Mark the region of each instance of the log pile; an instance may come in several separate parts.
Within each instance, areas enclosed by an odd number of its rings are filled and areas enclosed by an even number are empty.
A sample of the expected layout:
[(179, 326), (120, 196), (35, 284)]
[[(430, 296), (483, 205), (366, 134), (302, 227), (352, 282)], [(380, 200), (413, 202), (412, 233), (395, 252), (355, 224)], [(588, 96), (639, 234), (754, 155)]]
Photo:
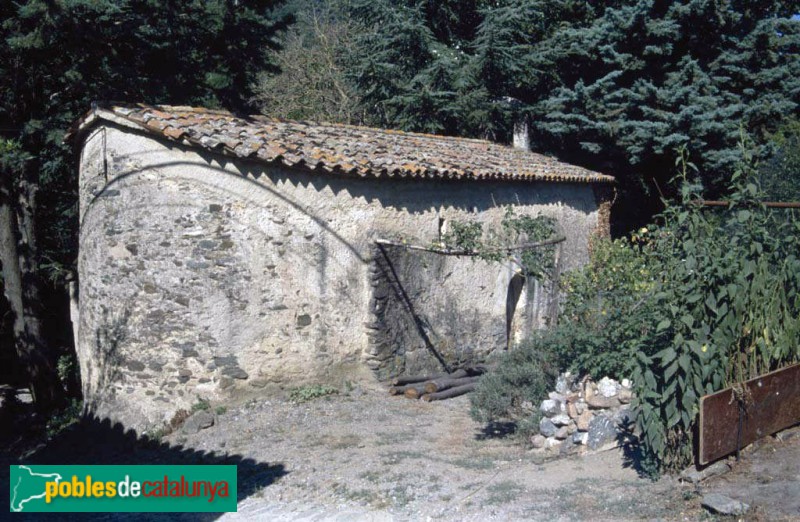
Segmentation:
[(389, 390), (389, 395), (401, 395), (411, 399), (421, 399), (427, 402), (446, 399), (463, 395), (472, 391), (476, 388), (480, 376), (487, 370), (483, 367), (472, 367), (456, 370), (451, 373), (442, 373), (427, 375), (405, 376), (394, 379)]

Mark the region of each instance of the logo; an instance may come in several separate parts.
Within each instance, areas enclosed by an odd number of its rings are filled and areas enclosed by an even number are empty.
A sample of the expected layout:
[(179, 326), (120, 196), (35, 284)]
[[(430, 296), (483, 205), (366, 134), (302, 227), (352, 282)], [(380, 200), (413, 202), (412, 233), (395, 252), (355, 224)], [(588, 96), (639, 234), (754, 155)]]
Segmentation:
[(10, 512), (235, 512), (237, 507), (237, 481), (236, 466), (230, 465), (163, 466), (159, 465), (115, 465), (67, 466), (11, 465), (10, 470)]

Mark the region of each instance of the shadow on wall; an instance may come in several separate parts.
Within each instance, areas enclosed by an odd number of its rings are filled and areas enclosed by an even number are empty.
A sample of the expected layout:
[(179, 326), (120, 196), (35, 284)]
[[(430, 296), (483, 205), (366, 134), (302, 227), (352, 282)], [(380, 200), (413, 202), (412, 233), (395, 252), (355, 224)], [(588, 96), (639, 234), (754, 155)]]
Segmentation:
[[(245, 182), (251, 188), (255, 187), (261, 191), (267, 193), (307, 216), (349, 250), (362, 262), (367, 262), (359, 250), (335, 230), (328, 225), (326, 220), (312, 213), (300, 202), (294, 200), (282, 192), (244, 175), (238, 174), (210, 164), (212, 157), (208, 157), (209, 163), (202, 166), (223, 175)], [(130, 170), (120, 173), (113, 173), (113, 177), (90, 201), (84, 214), (81, 218), (79, 237), (83, 237), (86, 222), (85, 215), (90, 212), (94, 202), (108, 197), (112, 197), (120, 193), (115, 187), (121, 182), (150, 170), (157, 170), (172, 167), (198, 167), (197, 163), (182, 161), (173, 161), (156, 164), (150, 164), (143, 168)], [(249, 204), (263, 206), (267, 201), (247, 197)], [(265, 173), (263, 168), (257, 173), (246, 171), (247, 175), (259, 177)], [(213, 186), (217, 190), (225, 192), (218, 184), (208, 180), (207, 184)], [(233, 197), (242, 198), (243, 194), (227, 190)], [(196, 180), (199, 184), (204, 181)]]
[(98, 407), (93, 398), (106, 395), (111, 386), (121, 376), (120, 359), (118, 348), (124, 341), (128, 335), (128, 323), (131, 311), (129, 306), (124, 306), (120, 314), (112, 316), (107, 307), (103, 306), (102, 312), (103, 318), (96, 332), (94, 342), (95, 346), (94, 355), (95, 353), (94, 369), (87, 365), (86, 374), (82, 376), (84, 384), (94, 381), (93, 371), (101, 372), (96, 380), (97, 391), (91, 394), (92, 399), (87, 399), (84, 407), (87, 412), (93, 412)]
[[(238, 503), (268, 486), (287, 474), (283, 465), (258, 462), (240, 455), (220, 454), (175, 446), (138, 436), (131, 430), (125, 431), (120, 424), (112, 424), (107, 420), (85, 417), (78, 423), (61, 432), (45, 446), (38, 448), (19, 463), (49, 465), (101, 464), (106, 465), (143, 465), (148, 464), (171, 465), (237, 465)], [(70, 520), (95, 520), (102, 519), (119, 521), (164, 520), (209, 521), (219, 518), (220, 513), (158, 514), (137, 513), (117, 514), (87, 514), (75, 513), (69, 515)], [(6, 462), (0, 462), (4, 469), (0, 476), (0, 491), (9, 492), (7, 466), (16, 464), (13, 458)], [(17, 513), (14, 520), (27, 520), (42, 519), (41, 515)]]
[(313, 169), (293, 169), (281, 167), (276, 169), (247, 169), (246, 174), (257, 179), (263, 175), (269, 177), (273, 183), (288, 183), (294, 186), (313, 187), (318, 193), (328, 189), (338, 196), (342, 192), (356, 199), (361, 198), (368, 203), (378, 203), (382, 208), (417, 214), (436, 211), (440, 209), (452, 209), (472, 213), (479, 213), (495, 208), (522, 205), (544, 205), (562, 203), (586, 215), (596, 210), (593, 192), (587, 191), (588, 196), (582, 197), (578, 194), (570, 194), (569, 188), (585, 188), (590, 185), (584, 184), (519, 181), (510, 180), (502, 182), (486, 181), (434, 179), (405, 179), (400, 177), (360, 178)]

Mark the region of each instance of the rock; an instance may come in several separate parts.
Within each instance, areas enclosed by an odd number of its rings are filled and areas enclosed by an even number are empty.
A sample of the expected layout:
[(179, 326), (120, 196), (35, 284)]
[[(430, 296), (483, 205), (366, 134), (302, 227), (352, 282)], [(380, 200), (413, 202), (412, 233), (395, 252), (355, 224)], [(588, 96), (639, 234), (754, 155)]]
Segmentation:
[(587, 432), (575, 432), (572, 436), (572, 440), (574, 444), (585, 445), (587, 444), (588, 440), (588, 436), (589, 436)]
[(550, 419), (553, 424), (557, 426), (564, 426), (568, 425), (571, 421), (570, 417), (565, 414), (561, 414), (554, 416)]
[(780, 432), (775, 435), (775, 436), (779, 441), (783, 442), (791, 440), (800, 437), (800, 427), (796, 427), (794, 428), (790, 428)]
[(545, 448), (548, 449), (557, 449), (562, 445), (562, 441), (558, 440), (553, 437), (548, 437), (546, 440), (545, 444)]
[(558, 376), (556, 383), (556, 392), (560, 394), (564, 395), (568, 394), (574, 381), (574, 375), (573, 377), (569, 371)]
[(577, 429), (580, 431), (588, 431), (590, 424), (594, 417), (594, 414), (590, 411), (586, 410), (577, 418), (576, 423)]
[(631, 402), (633, 394), (631, 390), (624, 388), (619, 390), (617, 397), (622, 404), (627, 404)]
[(246, 371), (241, 368), (237, 366), (229, 366), (222, 369), (222, 375), (235, 379), (246, 380), (249, 376)]
[(576, 419), (579, 415), (576, 404), (574, 402), (570, 402), (566, 404), (567, 415), (572, 419)]
[(546, 437), (552, 437), (556, 433), (557, 429), (554, 423), (547, 418), (542, 418), (539, 425), (539, 430), (542, 435)]
[(580, 448), (581, 447), (574, 444), (570, 440), (563, 442), (559, 449), (559, 457), (565, 457), (577, 453)]
[(540, 411), (545, 415), (549, 417), (561, 413), (562, 404), (558, 401), (552, 399), (548, 399), (541, 402)]
[(626, 378), (621, 381), (622, 386), (625, 388), (626, 388), (630, 389), (631, 385), (631, 384), (630, 380)]
[(215, 420), (214, 415), (207, 411), (202, 410), (196, 412), (186, 420), (183, 427), (183, 431), (188, 434), (195, 434), (204, 429), (206, 429), (214, 425)]
[(549, 399), (562, 403), (566, 402), (566, 395), (551, 391), (548, 394)]
[(614, 413), (613, 417), (617, 425), (621, 428), (627, 428), (631, 427), (634, 421), (634, 415), (632, 411), (628, 408), (621, 408)]
[(731, 468), (726, 461), (719, 461), (701, 470), (696, 469), (693, 465), (687, 468), (680, 473), (680, 479), (695, 484), (712, 477), (718, 476), (728, 472)]
[(531, 437), (530, 441), (533, 448), (539, 449), (545, 447), (545, 446), (547, 439), (542, 435), (538, 435), (538, 434)]
[(568, 431), (570, 435), (577, 431), (577, 426), (575, 422), (573, 421), (571, 421), (567, 426)]
[(584, 400), (582, 399), (574, 403), (575, 405), (576, 411), (578, 415), (579, 415), (583, 414), (586, 410), (587, 406)]
[(23, 404), (33, 404), (33, 397), (31, 392), (27, 390), (19, 390), (16, 395), (17, 401)]
[(717, 493), (710, 493), (705, 495), (702, 500), (702, 506), (710, 510), (715, 513), (723, 515), (743, 515), (750, 509), (749, 505), (721, 494)]
[(555, 432), (554, 437), (559, 440), (566, 440), (569, 435), (569, 431), (567, 427), (566, 426), (562, 426)]
[(619, 401), (618, 397), (606, 397), (602, 395), (598, 394), (599, 395), (587, 395), (586, 400), (587, 405), (591, 408), (598, 409), (606, 409), (615, 408), (621, 406), (621, 402)]
[(608, 443), (616, 440), (617, 432), (613, 420), (605, 416), (596, 416), (589, 424), (587, 445), (590, 449), (595, 450)]
[(603, 377), (598, 383), (597, 386), (599, 394), (605, 397), (612, 397), (618, 394), (618, 384), (613, 380), (607, 377)]

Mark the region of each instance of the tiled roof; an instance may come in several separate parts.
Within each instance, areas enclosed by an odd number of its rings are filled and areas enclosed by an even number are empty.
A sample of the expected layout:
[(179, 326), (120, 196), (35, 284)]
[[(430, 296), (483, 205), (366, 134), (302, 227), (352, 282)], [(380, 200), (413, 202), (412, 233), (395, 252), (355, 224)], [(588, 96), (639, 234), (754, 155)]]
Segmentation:
[(570, 182), (614, 182), (613, 177), (561, 162), (546, 156), (486, 141), (361, 127), (357, 126), (286, 121), (259, 116), (241, 117), (223, 111), (177, 106), (151, 106), (139, 105), (114, 105), (94, 109), (77, 124), (80, 130), (102, 119), (133, 126), (167, 140), (233, 157), (345, 175), (364, 177), (397, 177), (431, 179), (511, 180)]

